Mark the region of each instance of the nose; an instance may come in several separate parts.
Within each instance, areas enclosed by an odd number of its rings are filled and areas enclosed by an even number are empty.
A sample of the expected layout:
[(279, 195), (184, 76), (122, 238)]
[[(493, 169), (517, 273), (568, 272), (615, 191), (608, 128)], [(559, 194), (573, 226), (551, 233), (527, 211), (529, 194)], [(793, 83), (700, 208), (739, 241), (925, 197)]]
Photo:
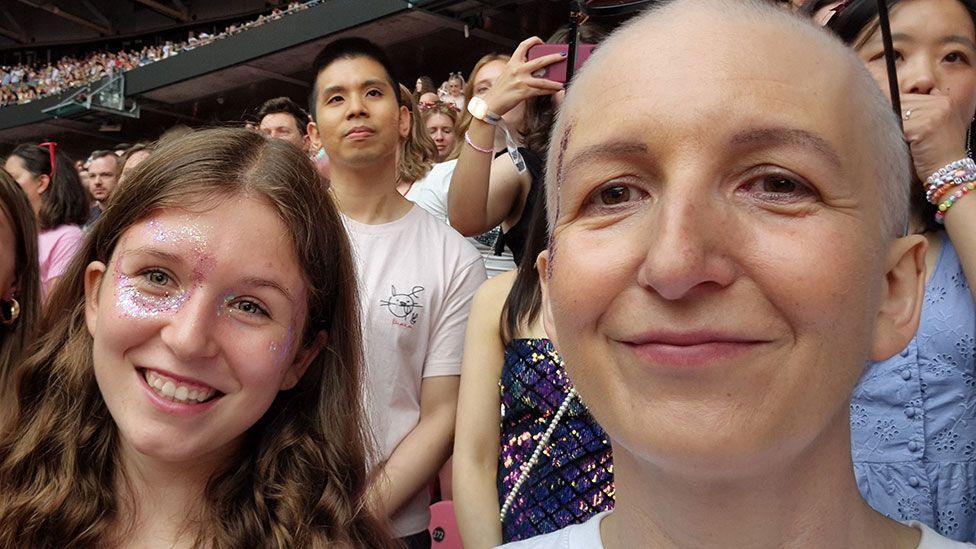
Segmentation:
[(197, 291), (170, 317), (170, 321), (166, 324), (161, 332), (161, 337), (163, 342), (178, 360), (187, 364), (215, 357), (218, 351), (218, 344), (214, 334), (217, 324), (216, 307), (212, 302), (203, 292)]
[(921, 56), (918, 56), (909, 62), (903, 64), (898, 70), (899, 77), (902, 81), (901, 89), (902, 93), (921, 94), (930, 94), (938, 85), (938, 81), (935, 68), (930, 60)]
[(647, 252), (638, 271), (638, 284), (668, 301), (689, 299), (725, 288), (734, 281), (736, 270), (731, 255), (733, 241), (725, 231), (729, 222), (719, 201), (701, 200), (702, 193), (668, 189), (646, 215)]
[(351, 119), (368, 115), (365, 107), (365, 103), (362, 98), (355, 94), (351, 94), (351, 95), (346, 103), (347, 107), (347, 111), (346, 115), (347, 119)]

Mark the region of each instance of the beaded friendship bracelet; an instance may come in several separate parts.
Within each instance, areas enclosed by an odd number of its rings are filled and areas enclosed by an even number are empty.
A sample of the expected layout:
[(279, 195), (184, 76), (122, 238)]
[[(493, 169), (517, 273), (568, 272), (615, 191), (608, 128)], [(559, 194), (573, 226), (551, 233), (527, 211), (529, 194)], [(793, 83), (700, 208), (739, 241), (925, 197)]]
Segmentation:
[(948, 210), (960, 199), (976, 189), (976, 183), (970, 182), (961, 186), (951, 195), (944, 201), (938, 205), (938, 211), (935, 215), (935, 220), (940, 224), (944, 224), (945, 217)]
[(953, 187), (969, 183), (976, 182), (976, 161), (970, 158), (965, 158), (948, 164), (931, 175), (926, 182), (926, 199), (933, 204), (939, 204), (942, 199)]
[(470, 137), (469, 133), (466, 130), (464, 137), (465, 141), (470, 147), (479, 152), (486, 154), (494, 154), (494, 150), (490, 148), (484, 148), (480, 147), (474, 143)]

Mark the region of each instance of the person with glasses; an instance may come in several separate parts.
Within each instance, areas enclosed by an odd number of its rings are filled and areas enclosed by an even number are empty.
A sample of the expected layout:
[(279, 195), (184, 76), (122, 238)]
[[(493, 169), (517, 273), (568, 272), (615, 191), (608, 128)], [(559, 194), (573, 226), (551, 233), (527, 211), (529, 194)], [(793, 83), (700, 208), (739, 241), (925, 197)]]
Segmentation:
[(5, 161), (4, 168), (26, 193), (37, 220), (39, 229), (38, 250), (42, 295), (46, 298), (56, 281), (64, 272), (83, 240), (82, 226), (85, 222), (89, 213), (86, 195), (72, 162), (65, 154), (57, 149), (57, 143), (50, 142), (39, 145), (24, 144), (17, 146)]

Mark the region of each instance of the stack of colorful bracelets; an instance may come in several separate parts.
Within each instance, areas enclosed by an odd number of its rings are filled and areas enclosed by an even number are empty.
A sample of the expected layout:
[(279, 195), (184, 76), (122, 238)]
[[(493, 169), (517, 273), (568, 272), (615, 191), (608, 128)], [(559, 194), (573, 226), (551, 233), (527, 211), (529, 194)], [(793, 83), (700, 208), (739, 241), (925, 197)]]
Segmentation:
[(931, 203), (938, 206), (938, 211), (934, 217), (937, 222), (943, 225), (946, 213), (953, 204), (970, 192), (976, 189), (976, 161), (970, 158), (966, 158), (954, 162), (940, 169), (926, 180), (926, 199)]

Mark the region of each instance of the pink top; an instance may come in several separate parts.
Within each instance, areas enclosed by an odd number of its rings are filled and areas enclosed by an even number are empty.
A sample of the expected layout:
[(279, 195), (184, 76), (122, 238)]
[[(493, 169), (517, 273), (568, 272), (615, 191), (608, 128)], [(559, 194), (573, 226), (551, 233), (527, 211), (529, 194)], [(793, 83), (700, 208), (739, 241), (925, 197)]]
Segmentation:
[(40, 233), (38, 237), (40, 274), (42, 289), (42, 296), (46, 299), (55, 280), (63, 274), (75, 253), (80, 248), (84, 238), (84, 234), (81, 228), (75, 225), (63, 225)]

